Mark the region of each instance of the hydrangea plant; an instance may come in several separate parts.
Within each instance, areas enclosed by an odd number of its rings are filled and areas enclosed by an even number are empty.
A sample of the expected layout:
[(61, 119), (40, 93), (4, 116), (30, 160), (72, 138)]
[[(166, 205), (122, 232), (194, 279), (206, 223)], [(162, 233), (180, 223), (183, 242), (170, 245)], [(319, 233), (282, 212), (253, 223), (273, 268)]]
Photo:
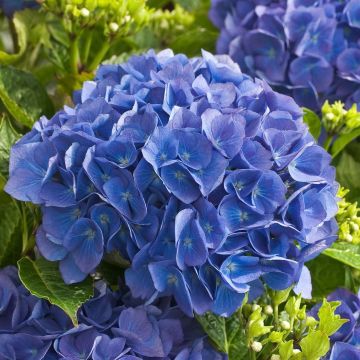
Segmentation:
[(95, 296), (84, 304), (78, 312), (79, 326), (74, 328), (68, 316), (59, 308), (30, 294), (20, 282), (15, 267), (6, 267), (0, 271), (0, 359), (32, 360), (51, 359), (136, 360), (147, 359), (186, 360), (194, 358), (202, 360), (212, 359), (217, 360), (222, 360), (223, 356), (210, 348), (200, 328), (193, 319), (186, 318), (177, 308), (170, 305), (169, 299), (165, 299), (159, 306), (146, 306), (135, 301), (125, 290), (113, 291), (103, 282), (97, 282), (95, 289)]
[(282, 92), (293, 96), (300, 105), (319, 110), (324, 100), (343, 100), (349, 107), (354, 103), (360, 103), (359, 67), (360, 61), (360, 4), (358, 0), (326, 0), (322, 1), (290, 0), (213, 0), (210, 15), (213, 22), (221, 31), (217, 46), (218, 52), (228, 54), (239, 63), (245, 72), (264, 78)]
[(79, 282), (95, 270), (106, 254), (118, 253), (132, 264), (126, 272), (126, 282), (135, 297), (151, 301), (159, 297), (173, 295), (181, 309), (188, 315), (210, 311), (222, 315), (230, 315), (240, 306), (249, 290), (252, 297), (262, 293), (263, 283), (275, 290), (285, 289), (298, 281), (303, 294), (310, 292), (300, 284), (309, 285), (309, 274), (304, 264), (330, 245), (336, 239), (337, 185), (330, 155), (314, 141), (302, 119), (302, 111), (291, 98), (275, 92), (264, 82), (246, 76), (228, 56), (216, 57), (206, 52), (199, 58), (190, 59), (167, 50), (156, 55), (153, 50), (142, 56), (133, 57), (125, 64), (100, 66), (94, 81), (87, 81), (74, 97), (75, 108), (66, 107), (49, 120), (43, 116), (11, 150), (10, 177), (5, 190), (17, 199), (41, 205), (43, 220), (36, 237), (37, 247), (47, 260), (58, 262), (65, 283)]

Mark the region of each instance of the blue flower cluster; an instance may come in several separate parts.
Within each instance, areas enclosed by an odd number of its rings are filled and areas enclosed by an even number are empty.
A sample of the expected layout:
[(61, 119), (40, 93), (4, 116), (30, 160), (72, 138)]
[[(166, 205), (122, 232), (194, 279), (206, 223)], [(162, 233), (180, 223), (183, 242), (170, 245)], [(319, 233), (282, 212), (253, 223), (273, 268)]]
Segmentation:
[[(341, 318), (349, 320), (337, 332), (330, 337), (332, 344), (333, 344), (331, 352), (326, 359), (335, 360), (345, 360), (360, 359), (360, 293), (356, 295), (345, 289), (337, 289), (327, 297), (328, 301), (340, 301), (341, 303), (335, 313), (341, 316)], [(310, 314), (315, 317), (321, 305), (320, 303), (311, 309)]]
[(4, 13), (7, 17), (11, 17), (16, 11), (22, 10), (26, 8), (35, 8), (39, 6), (39, 3), (35, 0), (0, 0), (0, 8)]
[(299, 105), (318, 110), (325, 100), (341, 100), (350, 106), (354, 103), (360, 104), (360, 2), (356, 0), (249, 0), (212, 0), (210, 16), (213, 22), (221, 31), (217, 46), (217, 52), (229, 54), (238, 63), (245, 72), (265, 79), (279, 91), (293, 96)]
[(66, 283), (78, 282), (94, 271), (106, 254), (118, 252), (132, 264), (126, 272), (126, 281), (135, 297), (148, 300), (172, 294), (183, 311), (189, 315), (211, 310), (217, 314), (229, 315), (239, 307), (248, 291), (254, 296), (261, 293), (264, 281), (271, 288), (279, 290), (308, 277), (307, 269), (303, 265), (331, 244), (336, 238), (337, 186), (334, 169), (330, 165), (331, 157), (316, 143), (303, 122), (301, 110), (291, 98), (272, 91), (267, 84), (244, 75), (229, 57), (216, 57), (206, 52), (199, 58), (189, 59), (166, 50), (156, 55), (152, 50), (145, 55), (132, 57), (126, 64), (100, 66), (94, 81), (88, 81), (75, 96), (75, 108), (66, 107), (51, 119), (42, 118), (11, 150), (10, 177), (5, 190), (17, 199), (42, 205), (42, 224), (37, 233), (37, 245), (42, 255), (50, 261), (59, 261), (60, 270)]
[(186, 318), (178, 308), (171, 306), (170, 299), (165, 299), (158, 307), (139, 304), (126, 294), (119, 291), (113, 292), (102, 282), (97, 282), (95, 290), (95, 296), (83, 305), (78, 314), (79, 326), (73, 327), (68, 317), (61, 309), (33, 296), (21, 285), (15, 267), (8, 267), (0, 270), (0, 358), (11, 360), (53, 360), (57, 359), (130, 360), (152, 359), (163, 360), (188, 360), (192, 359), (207, 360), (222, 360), (223, 356), (211, 349), (195, 320)]

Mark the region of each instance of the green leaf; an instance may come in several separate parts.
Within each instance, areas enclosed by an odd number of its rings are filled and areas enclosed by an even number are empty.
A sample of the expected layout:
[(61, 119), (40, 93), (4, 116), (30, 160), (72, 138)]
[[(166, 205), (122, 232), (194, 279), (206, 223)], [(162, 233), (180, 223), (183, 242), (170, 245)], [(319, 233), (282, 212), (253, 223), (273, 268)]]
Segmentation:
[(93, 286), (91, 278), (89, 277), (81, 283), (68, 285), (64, 283), (58, 268), (58, 264), (55, 262), (49, 262), (41, 258), (34, 261), (27, 257), (25, 257), (18, 261), (19, 273), (20, 278), (25, 287), (34, 295), (47, 300), (51, 303), (58, 306), (68, 314), (75, 326), (78, 324), (77, 316), (77, 312), (81, 305), (93, 295)]
[(36, 78), (32, 74), (10, 67), (0, 65), (0, 98), (9, 112), (19, 123), (28, 127), (32, 127), (33, 123), (42, 115), (52, 116), (54, 110), (52, 103), (45, 90)]
[(330, 248), (326, 249), (323, 253), (328, 256), (338, 261), (356, 269), (360, 271), (360, 245), (358, 244), (344, 243), (338, 242), (333, 244)]
[(293, 354), (293, 340), (289, 340), (289, 341), (282, 343), (279, 346), (279, 352), (281, 359), (282, 360), (287, 360), (291, 358)]
[(330, 336), (336, 332), (344, 323), (348, 322), (348, 319), (342, 319), (339, 315), (335, 314), (335, 310), (340, 304), (340, 302), (328, 302), (325, 298), (322, 305), (319, 310), (318, 314), (319, 320), (319, 329), (328, 336)]
[(24, 23), (22, 13), (16, 13), (13, 19), (13, 24), (17, 37), (17, 46), (19, 50), (16, 54), (10, 54), (0, 50), (0, 63), (5, 65), (6, 64), (8, 65), (13, 63), (23, 56), (25, 52), (27, 46), (28, 36), (27, 29), (25, 23)]
[(334, 159), (350, 142), (351, 142), (355, 139), (360, 136), (360, 128), (357, 128), (350, 132), (350, 133), (339, 136), (334, 142), (331, 148), (331, 153)]
[(215, 44), (218, 36), (217, 32), (213, 31), (203, 28), (198, 29), (190, 30), (185, 32), (181, 35), (177, 37), (173, 43), (171, 44), (171, 48), (177, 53), (185, 53), (186, 55), (191, 57), (200, 55), (200, 50), (204, 49), (213, 53), (215, 49)]
[(341, 152), (339, 156), (336, 157), (335, 162), (336, 167), (337, 171), (337, 179), (342, 186), (350, 190), (349, 194), (347, 196), (347, 200), (351, 202), (358, 201), (360, 200), (360, 143), (353, 142), (347, 146), (344, 151)]
[(304, 122), (308, 125), (310, 133), (312, 134), (315, 139), (318, 139), (320, 135), (321, 131), (321, 121), (317, 114), (311, 110), (307, 108), (303, 108), (304, 113), (303, 118)]
[(292, 289), (292, 287), (287, 288), (287, 289), (279, 291), (272, 291), (270, 292), (273, 304), (273, 305), (277, 306), (283, 303), (287, 300), (290, 293)]
[(322, 298), (326, 296), (337, 288), (344, 286), (345, 282), (345, 270), (344, 265), (337, 261), (327, 256), (323, 255), (319, 255), (317, 258), (311, 261), (306, 264), (309, 269), (311, 273), (312, 285), (312, 294), (314, 298)]
[(12, 264), (16, 264), (17, 260), (20, 258), (22, 250), (22, 233), (21, 212), (14, 199), (13, 199), (4, 192), (0, 191), (0, 196), (0, 267)]
[(319, 330), (314, 331), (310, 331), (308, 335), (300, 341), (300, 345), (304, 356), (306, 360), (319, 360), (322, 356), (326, 355), (329, 350), (330, 346), (330, 342), (327, 335)]
[(202, 316), (197, 316), (197, 319), (207, 334), (219, 351), (229, 355), (229, 360), (234, 360), (246, 358), (248, 351), (246, 343), (245, 332), (241, 325), (241, 322), (237, 314), (235, 314), (229, 318), (220, 317), (212, 313), (207, 313)]
[(0, 119), (0, 170), (1, 174), (7, 177), (8, 173), (8, 169), (10, 153), (10, 149), (13, 144), (18, 140), (20, 136), (15, 130), (12, 126), (8, 117), (4, 114)]

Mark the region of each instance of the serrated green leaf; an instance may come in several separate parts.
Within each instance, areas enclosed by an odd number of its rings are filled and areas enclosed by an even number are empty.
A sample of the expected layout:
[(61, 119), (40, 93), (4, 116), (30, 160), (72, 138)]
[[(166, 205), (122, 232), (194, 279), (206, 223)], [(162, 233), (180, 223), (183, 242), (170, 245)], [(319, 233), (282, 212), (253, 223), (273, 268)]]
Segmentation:
[(307, 108), (303, 108), (304, 113), (303, 118), (304, 122), (308, 125), (310, 133), (312, 134), (315, 139), (318, 139), (320, 135), (321, 131), (321, 121), (317, 114), (311, 110)]
[(356, 269), (360, 271), (360, 245), (344, 243), (334, 243), (332, 247), (327, 249), (322, 253), (338, 261)]
[(22, 250), (22, 237), (21, 214), (20, 210), (15, 201), (9, 196), (1, 190), (0, 195), (0, 267), (12, 264), (16, 264), (17, 260), (20, 258)]
[(212, 313), (207, 313), (201, 316), (197, 316), (197, 319), (203, 328), (205, 332), (214, 343), (220, 352), (228, 353), (229, 347), (226, 331), (226, 318), (218, 316)]
[(289, 340), (289, 341), (282, 343), (279, 346), (279, 353), (281, 357), (281, 360), (287, 360), (291, 358), (293, 354), (293, 340)]
[(0, 115), (0, 171), (2, 175), (7, 177), (8, 173), (8, 169), (10, 153), (10, 149), (13, 144), (18, 140), (20, 136), (11, 125), (10, 121), (7, 116), (3, 113), (2, 118)]
[(58, 264), (55, 262), (50, 262), (41, 258), (34, 261), (27, 257), (25, 257), (18, 261), (19, 273), (19, 277), (26, 288), (34, 295), (47, 300), (51, 303), (58, 306), (68, 314), (75, 326), (78, 324), (77, 316), (77, 312), (81, 305), (93, 295), (93, 288), (92, 279), (89, 277), (80, 283), (68, 285), (64, 283), (58, 268)]
[(355, 139), (360, 136), (360, 128), (357, 128), (350, 132), (350, 133), (339, 136), (334, 142), (331, 148), (331, 153), (334, 159), (350, 142), (351, 142)]
[(306, 360), (317, 360), (326, 355), (330, 348), (330, 342), (327, 335), (319, 330), (314, 331), (310, 331), (308, 335), (300, 341), (300, 345), (304, 356)]
[(335, 310), (340, 304), (340, 302), (328, 302), (325, 298), (323, 303), (318, 312), (319, 322), (319, 326), (318, 328), (328, 336), (330, 336), (336, 332), (340, 327), (348, 321), (347, 319), (342, 319), (339, 315), (335, 314)]
[(207, 313), (202, 316), (197, 316), (197, 319), (210, 339), (214, 343), (218, 350), (228, 355), (228, 360), (233, 360), (242, 359), (246, 357), (248, 350), (246, 343), (245, 331), (242, 327), (240, 320), (237, 313), (228, 318), (221, 317), (211, 313)]
[(3, 103), (9, 112), (19, 123), (28, 127), (32, 127), (33, 123), (42, 115), (51, 116), (54, 110), (52, 103), (47, 93), (40, 83), (32, 74), (10, 67), (0, 65), (0, 99)]

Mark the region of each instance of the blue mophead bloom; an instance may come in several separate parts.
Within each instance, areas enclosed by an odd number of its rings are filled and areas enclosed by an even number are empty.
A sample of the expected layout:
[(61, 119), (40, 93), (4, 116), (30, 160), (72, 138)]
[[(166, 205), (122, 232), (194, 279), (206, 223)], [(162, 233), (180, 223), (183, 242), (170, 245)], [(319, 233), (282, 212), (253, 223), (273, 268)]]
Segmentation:
[[(335, 313), (341, 316), (341, 318), (348, 320), (337, 332), (330, 337), (332, 345), (332, 349), (326, 358), (330, 360), (356, 360), (360, 358), (360, 293), (356, 295), (350, 292), (349, 290), (340, 288), (331, 293), (328, 297), (328, 301), (341, 301), (341, 305), (337, 308)], [(310, 310), (310, 315), (316, 317), (321, 304), (318, 304)]]
[(69, 318), (61, 309), (31, 295), (20, 282), (15, 267), (8, 267), (0, 270), (0, 358), (18, 360), (86, 359), (99, 360), (140, 360), (144, 359), (171, 360), (189, 360), (193, 359), (206, 360), (225, 360), (224, 356), (214, 351), (207, 342), (204, 334), (195, 320), (188, 318), (176, 307), (170, 306), (170, 299), (165, 299), (156, 306), (152, 305), (146, 306), (133, 299), (124, 291), (113, 291), (102, 281), (96, 283), (94, 297), (83, 305), (78, 312), (79, 327), (73, 327)]
[(301, 105), (317, 110), (325, 100), (341, 100), (349, 106), (356, 102), (360, 107), (360, 2), (356, 0), (324, 0), (320, 1), (310, 0), (212, 0), (210, 18), (221, 31), (217, 44), (218, 53), (230, 55), (241, 67), (244, 72), (265, 79), (279, 91), (292, 96)]
[[(314, 141), (302, 119), (302, 112), (292, 99), (273, 91), (266, 83), (243, 74), (238, 67), (228, 56), (216, 57), (206, 52), (199, 58), (190, 59), (167, 50), (156, 55), (153, 50), (142, 56), (133, 57), (125, 64), (100, 66), (94, 81), (87, 81), (74, 98), (75, 108), (66, 107), (51, 119), (41, 118), (28, 133), (11, 149), (10, 178), (5, 190), (17, 199), (41, 205), (43, 214), (42, 224), (37, 233), (37, 246), (43, 256), (50, 261), (58, 261), (61, 273), (66, 283), (78, 282), (94, 271), (106, 254), (118, 252), (132, 264), (126, 272), (126, 281), (134, 296), (146, 300), (172, 295), (185, 313), (190, 315), (211, 310), (218, 314), (229, 315), (239, 307), (248, 291), (251, 296), (258, 295), (263, 283), (274, 289), (284, 289), (299, 281), (309, 287), (309, 274), (304, 264), (330, 245), (336, 238), (337, 227), (334, 217), (337, 211), (335, 172), (330, 165), (331, 157)], [(301, 288), (302, 294), (309, 293), (309, 289)]]
[(39, 6), (39, 2), (35, 0), (0, 0), (0, 8), (4, 13), (7, 17), (11, 17), (17, 11), (18, 11), (22, 10), (26, 8), (35, 8)]

